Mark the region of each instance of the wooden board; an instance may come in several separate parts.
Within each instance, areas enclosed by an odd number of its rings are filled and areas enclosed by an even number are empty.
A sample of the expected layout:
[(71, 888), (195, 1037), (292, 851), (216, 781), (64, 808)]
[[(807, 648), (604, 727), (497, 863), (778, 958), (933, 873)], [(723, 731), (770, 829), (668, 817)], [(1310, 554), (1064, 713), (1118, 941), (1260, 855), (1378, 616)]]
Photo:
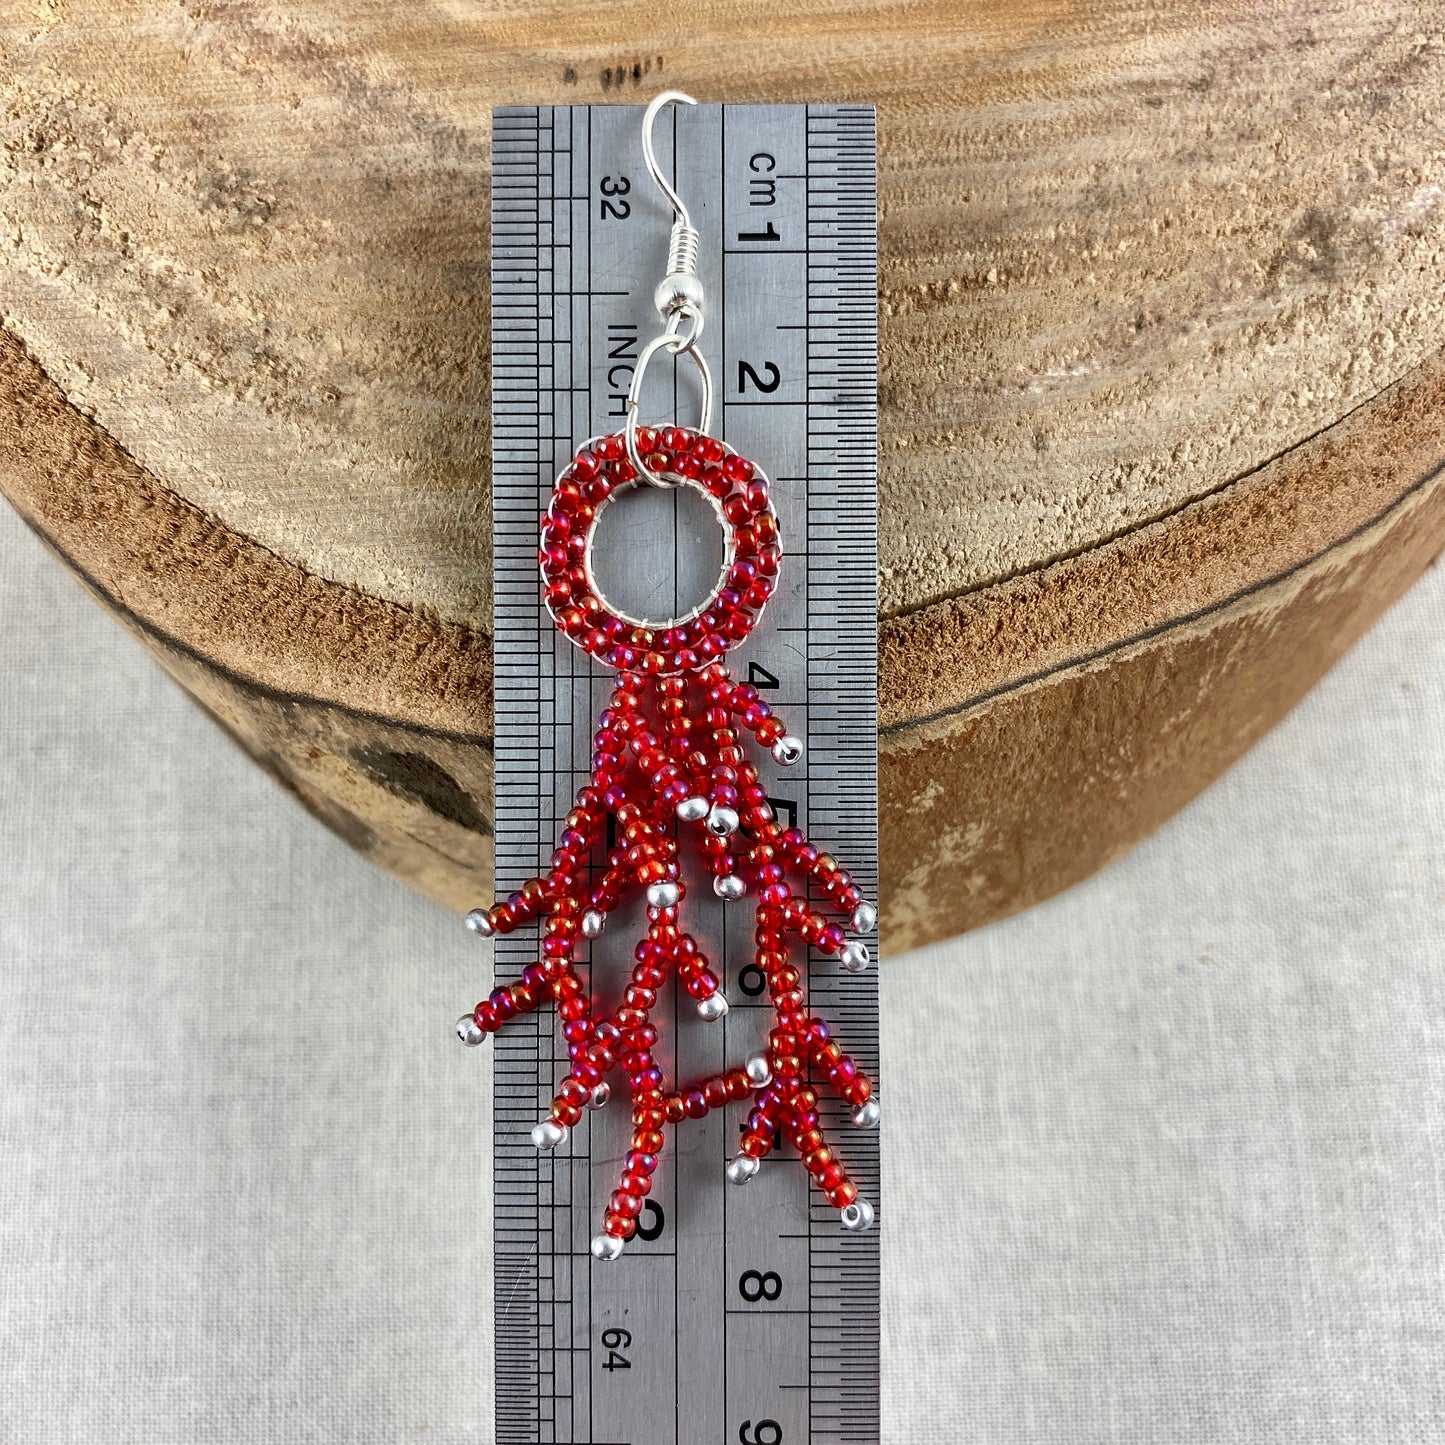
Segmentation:
[(1445, 3), (1326, 0), (1311, 4), (819, 4), (795, 16), (741, 3), (426, 8), (323, 0), (300, 6), (0, 2), (0, 489), (193, 694), (302, 799), (378, 862), (457, 908), (482, 893), (489, 852), (487, 172), (489, 109), (497, 101), (634, 101), (673, 84), (706, 99), (867, 99), (879, 104), (882, 274), (882, 785), (888, 945), (908, 946), (997, 916), (1077, 880), (1157, 826), (1278, 718), (1438, 551), (1445, 537), (1445, 174), (1437, 108), (1445, 87)]

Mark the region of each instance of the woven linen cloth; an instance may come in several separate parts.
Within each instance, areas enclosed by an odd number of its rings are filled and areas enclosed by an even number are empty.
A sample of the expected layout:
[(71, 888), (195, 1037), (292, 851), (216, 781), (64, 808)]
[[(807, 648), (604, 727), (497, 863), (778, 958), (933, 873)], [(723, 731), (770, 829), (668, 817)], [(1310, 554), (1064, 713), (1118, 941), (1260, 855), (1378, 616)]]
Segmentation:
[[(1140, 1445), (1408, 1445), (1445, 1439), (1445, 634), (1445, 577), (1437, 570), (1240, 766), (1131, 857), (1061, 899), (985, 932), (885, 963), (884, 1439), (889, 1442), (1136, 1442)], [(354, 857), (235, 751), (5, 511), (0, 521), (0, 1168), (0, 1443), (12, 1445), (472, 1442), (491, 1438), (487, 1054), (457, 1047), (450, 1021), (488, 987), (488, 953), (449, 917)]]

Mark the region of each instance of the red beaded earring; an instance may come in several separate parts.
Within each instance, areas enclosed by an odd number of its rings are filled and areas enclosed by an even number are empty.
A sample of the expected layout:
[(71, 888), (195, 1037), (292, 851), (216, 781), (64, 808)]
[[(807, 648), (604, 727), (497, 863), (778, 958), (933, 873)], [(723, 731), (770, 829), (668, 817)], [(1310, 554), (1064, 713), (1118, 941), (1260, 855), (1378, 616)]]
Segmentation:
[[(734, 681), (723, 660), (754, 628), (777, 583), (782, 560), (778, 523), (764, 473), (709, 433), (712, 382), (696, 342), (702, 327), (702, 291), (695, 275), (697, 235), (670, 189), (677, 214), (667, 276), (656, 297), (667, 327), (643, 349), (631, 384), (625, 430), (587, 442), (557, 479), (541, 524), (540, 563), (545, 604), (561, 633), (618, 674), (609, 704), (597, 721), (590, 778), (578, 791), (548, 868), (501, 904), (470, 913), (467, 926), (480, 935), (506, 934), (533, 920), (542, 921), (541, 959), (457, 1021), (461, 1041), (474, 1046), (518, 1015), (555, 1001), (571, 1065), (533, 1139), (540, 1149), (560, 1145), (588, 1108), (606, 1104), (614, 1075), (625, 1080), (631, 1104), (632, 1141), (591, 1251), (599, 1260), (615, 1259), (635, 1232), (669, 1128), (734, 1103), (748, 1104), (740, 1151), (726, 1169), (732, 1183), (745, 1184), (780, 1141), (792, 1147), (849, 1230), (868, 1229), (874, 1214), (821, 1132), (816, 1088), (826, 1085), (847, 1103), (856, 1127), (876, 1127), (880, 1115), (872, 1084), (807, 1005), (806, 948), (813, 947), (855, 973), (869, 966), (869, 949), (846, 932), (871, 933), (878, 914), (836, 860), (776, 818), (744, 743), (747, 735), (784, 767), (798, 763), (804, 748), (752, 686)], [(653, 1013), (670, 978), (687, 990), (703, 1020), (719, 1020), (728, 1010), (717, 973), (683, 920), (686, 889), (678, 859), (682, 848), (695, 847), (720, 899), (755, 899), (754, 963), (765, 979), (773, 1020), (766, 1047), (752, 1058), (685, 1089), (665, 1078), (653, 1055), (659, 1036)], [(638, 485), (689, 486), (706, 498), (724, 529), (724, 558), (713, 594), (691, 613), (658, 624), (626, 616), (606, 603), (592, 572), (592, 550), (598, 519), (613, 498)], [(645, 892), (648, 925), (617, 1003), (589, 993), (573, 962), (625, 898)], [(699, 429), (637, 425), (645, 363), (660, 349), (690, 356), (704, 381)], [(802, 891), (810, 884), (843, 923), (815, 911)]]

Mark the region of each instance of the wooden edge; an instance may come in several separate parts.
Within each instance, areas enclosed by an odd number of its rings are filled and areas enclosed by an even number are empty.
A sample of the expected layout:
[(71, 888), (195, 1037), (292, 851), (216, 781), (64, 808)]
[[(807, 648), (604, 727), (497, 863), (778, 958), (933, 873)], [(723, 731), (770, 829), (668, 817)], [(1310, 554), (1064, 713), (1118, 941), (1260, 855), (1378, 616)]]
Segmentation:
[(880, 735), (880, 809), (891, 830), (882, 856), (887, 948), (897, 951), (962, 932), (1028, 906), (1080, 881), (1148, 835), (1231, 765), (1297, 702), (1445, 546), (1445, 364), (1437, 357), (1325, 432), (1170, 518), (1026, 577), (895, 620), (880, 636), (880, 668), (907, 692), (891, 691)]
[(383, 600), (314, 575), (235, 532), (161, 484), (98, 425), (71, 405), (12, 333), (0, 326), (0, 490), (101, 601), (155, 647), (186, 655), (273, 697), (363, 712), (379, 720), (490, 747), (492, 682), (490, 636), (472, 628)]
[[(1322, 434), (1169, 518), (1028, 575), (885, 622), (880, 632), (882, 811), (887, 945), (896, 951), (976, 925), (1058, 891), (1132, 845), (1219, 773), (1292, 704), (1413, 577), (1439, 542), (1440, 423), (1445, 367), (1424, 367)], [(0, 486), (35, 530), (241, 744), (324, 820), (380, 865), (453, 908), (469, 907), (490, 888), (490, 639), (479, 632), (318, 578), (231, 531), (159, 483), (61, 395), (12, 334), (0, 328)], [(1152, 707), (1197, 742), (1183, 752), (1148, 730)], [(1214, 644), (1232, 662), (1204, 688), (1200, 669)], [(1093, 796), (1105, 776), (1115, 777), (1115, 802)], [(1311, 624), (1306, 595), (1331, 626)]]
[(970, 929), (1034, 904), (1082, 880), (1147, 836), (1230, 766), (1295, 704), (1445, 547), (1445, 473), (1438, 469), (1372, 524), (1276, 576), (1133, 641), (988, 695), (974, 706), (889, 732), (881, 741), (880, 804), (890, 832), (882, 858), (886, 951), (898, 952)]
[(967, 711), (1006, 691), (1118, 651), (1271, 583), (1382, 519), (1414, 490), (1428, 486), (1445, 462), (1445, 356), (1438, 355), (1326, 430), (1171, 515), (1046, 567), (887, 621), (880, 631), (880, 726), (884, 738), (934, 718)]

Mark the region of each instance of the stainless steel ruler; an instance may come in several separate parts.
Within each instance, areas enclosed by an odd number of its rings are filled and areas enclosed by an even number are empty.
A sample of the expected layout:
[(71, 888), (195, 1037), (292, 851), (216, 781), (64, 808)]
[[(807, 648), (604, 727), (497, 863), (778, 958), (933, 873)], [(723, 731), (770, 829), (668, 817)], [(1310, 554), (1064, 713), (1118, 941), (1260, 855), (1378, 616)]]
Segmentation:
[[(741, 1105), (671, 1129), (656, 1185), (622, 1259), (602, 1264), (588, 1252), (628, 1143), (626, 1087), (555, 1151), (540, 1154), (529, 1139), (568, 1063), (553, 1010), (514, 1020), (493, 1039), (497, 1441), (611, 1445), (873, 1445), (878, 1426), (878, 1230), (850, 1235), (786, 1147), (744, 1189), (727, 1185), (723, 1168), (736, 1151)], [(714, 431), (770, 475), (784, 542), (782, 582), (754, 636), (728, 658), (735, 676), (752, 682), (808, 746), (805, 764), (782, 772), (760, 753), (775, 811), (832, 852), (876, 898), (876, 162), (872, 107), (827, 105), (673, 107), (658, 120), (657, 151), (699, 228), (709, 321), (701, 344), (720, 382)], [(624, 397), (641, 347), (660, 327), (651, 296), (662, 274), (671, 214), (643, 167), (639, 106), (500, 108), (493, 140), (493, 367), (496, 701), (496, 881), (503, 895), (543, 869), (590, 759), (592, 733), (613, 677), (556, 634), (539, 598), (537, 525), (556, 475), (586, 438), (622, 429)], [(745, 1058), (764, 1038), (772, 1016), (753, 956), (751, 905), (717, 901), (702, 887), (688, 892), (689, 923), (718, 966), (732, 1010), (720, 1023), (702, 1024), (684, 998), (671, 1019), (674, 1053), (665, 1063), (685, 1083)], [(611, 541), (615, 565), (603, 591), (654, 616), (687, 610), (718, 566), (710, 519), (687, 508), (687, 491), (637, 490)], [(864, 1069), (878, 1077), (877, 972), (849, 975), (819, 955), (809, 963), (810, 1004)], [(878, 1131), (853, 1130), (842, 1106), (826, 1099), (823, 1126), (865, 1195), (879, 1206)], [(618, 912), (586, 964), (595, 991), (620, 990), (644, 922)], [(661, 367), (643, 419), (696, 423), (692, 371)], [(497, 941), (498, 981), (509, 981), (538, 956), (534, 928)]]

